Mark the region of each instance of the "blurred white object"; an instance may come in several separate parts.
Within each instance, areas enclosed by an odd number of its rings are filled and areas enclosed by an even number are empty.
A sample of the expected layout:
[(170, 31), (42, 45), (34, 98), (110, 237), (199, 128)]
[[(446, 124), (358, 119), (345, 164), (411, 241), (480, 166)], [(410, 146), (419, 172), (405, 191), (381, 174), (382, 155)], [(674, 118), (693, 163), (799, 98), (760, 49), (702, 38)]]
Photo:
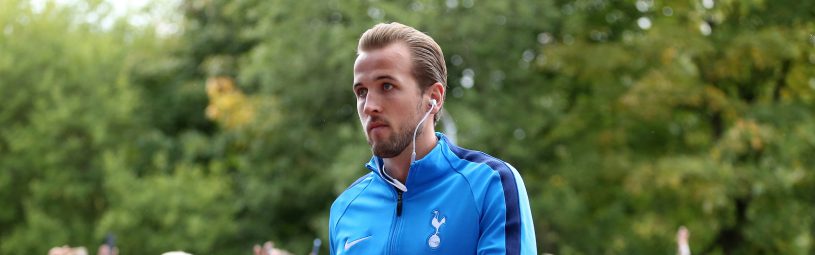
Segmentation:
[(308, 254), (311, 255), (317, 255), (320, 247), (321, 245), (321, 240), (318, 238), (317, 238), (313, 240), (313, 244), (312, 251)]
[(457, 128), (454, 120), (449, 112), (444, 109), (442, 109), (442, 113), (439, 122), (441, 122), (443, 131), (452, 144), (456, 144), (457, 136)]
[(51, 248), (48, 253), (48, 255), (88, 255), (87, 249), (84, 247), (73, 247), (73, 248), (66, 245), (64, 246)]
[(170, 252), (166, 252), (161, 255), (192, 255), (192, 254), (181, 251), (172, 251)]
[(287, 251), (275, 248), (273, 243), (269, 241), (268, 241), (264, 243), (262, 247), (261, 246), (256, 244), (253, 248), (254, 251), (254, 255), (290, 255), (292, 254)]
[(680, 227), (677, 233), (677, 237), (678, 255), (691, 255), (691, 251), (690, 251), (688, 239), (689, 237), (689, 233), (688, 229), (684, 226), (680, 226)]

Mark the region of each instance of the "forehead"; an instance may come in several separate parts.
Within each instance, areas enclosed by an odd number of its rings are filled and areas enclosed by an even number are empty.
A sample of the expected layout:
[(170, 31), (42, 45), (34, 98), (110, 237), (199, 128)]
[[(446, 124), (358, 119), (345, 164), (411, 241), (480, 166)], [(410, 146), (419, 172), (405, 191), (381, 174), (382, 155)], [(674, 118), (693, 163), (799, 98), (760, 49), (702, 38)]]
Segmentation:
[(355, 83), (365, 79), (371, 79), (377, 76), (385, 75), (394, 76), (399, 76), (410, 75), (411, 71), (411, 60), (410, 53), (406, 45), (399, 43), (394, 43), (382, 48), (362, 51), (358, 55), (354, 65), (354, 77)]

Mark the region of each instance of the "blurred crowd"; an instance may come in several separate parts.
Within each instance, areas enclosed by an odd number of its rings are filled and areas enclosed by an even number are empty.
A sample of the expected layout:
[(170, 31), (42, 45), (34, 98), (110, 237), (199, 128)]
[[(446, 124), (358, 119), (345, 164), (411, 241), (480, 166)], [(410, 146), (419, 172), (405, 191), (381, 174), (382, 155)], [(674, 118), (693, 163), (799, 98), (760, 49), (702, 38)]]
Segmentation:
[[(255, 244), (252, 250), (254, 255), (293, 255), (289, 252), (275, 247), (273, 242), (267, 241), (263, 245)], [(47, 255), (90, 255), (86, 247), (72, 247), (65, 245), (64, 246), (56, 247), (50, 249)], [(96, 255), (118, 255), (118, 249), (107, 244), (103, 244), (99, 246)], [(162, 255), (193, 255), (183, 251), (172, 251), (163, 253)], [(309, 255), (316, 255), (319, 248), (320, 239), (315, 239), (315, 246)]]
[[(680, 226), (677, 232), (676, 240), (677, 250), (677, 255), (691, 255), (689, 241), (690, 231), (684, 226)], [(255, 244), (252, 250), (254, 255), (292, 255), (292, 253), (282, 249), (275, 247), (273, 242), (267, 241), (261, 245), (259, 244)], [(90, 255), (85, 247), (71, 247), (64, 245), (65, 246), (55, 247), (50, 249), (47, 255)], [(98, 249), (96, 255), (118, 255), (118, 249), (114, 246), (103, 244)], [(312, 250), (308, 255), (317, 255), (321, 243), (320, 239), (315, 239)], [(173, 251), (164, 253), (161, 255), (194, 255), (183, 251)]]

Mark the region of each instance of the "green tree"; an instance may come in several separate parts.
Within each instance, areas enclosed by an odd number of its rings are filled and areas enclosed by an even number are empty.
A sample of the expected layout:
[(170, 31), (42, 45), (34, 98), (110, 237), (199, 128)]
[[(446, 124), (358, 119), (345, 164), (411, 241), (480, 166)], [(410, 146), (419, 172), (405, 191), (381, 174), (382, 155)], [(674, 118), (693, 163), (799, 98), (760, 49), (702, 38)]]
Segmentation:
[(49, 2), (36, 11), (28, 1), (3, 1), (0, 13), (0, 27), (4, 28), (0, 41), (0, 94), (4, 98), (0, 112), (0, 170), (0, 198), (3, 204), (0, 219), (0, 251), (7, 254), (32, 253), (46, 253), (48, 248), (66, 243), (95, 243), (102, 237), (95, 234), (93, 226), (108, 204), (102, 185), (103, 178), (102, 163), (96, 155), (109, 148), (120, 146), (133, 132), (132, 116), (138, 94), (130, 87), (127, 71), (129, 63), (120, 60), (128, 57), (124, 31), (102, 32), (95, 26), (83, 22), (74, 10), (57, 6)]
[[(156, 253), (178, 248), (201, 252), (220, 250), (226, 237), (234, 234), (234, 227), (230, 225), (235, 209), (230, 184), (222, 173), (199, 163), (199, 157), (208, 155), (207, 125), (214, 126), (204, 119), (202, 108), (207, 105), (204, 90), (185, 94), (184, 87), (174, 90), (160, 88), (178, 84), (169, 73), (179, 68), (172, 58), (165, 57), (173, 46), (173, 39), (155, 34), (154, 26), (138, 27), (129, 24), (126, 19), (107, 16), (111, 4), (104, 2), (79, 2), (75, 5), (59, 4), (47, 1), (39, 5), (26, 1), (3, 1), (0, 10), (0, 53), (0, 93), (3, 97), (0, 118), (3, 127), (0, 131), (0, 195), (3, 210), (0, 214), (0, 254), (45, 254), (50, 247), (66, 244), (94, 248), (108, 231), (118, 234), (122, 253)], [(172, 116), (192, 107), (205, 125), (183, 119), (179, 121), (154, 118), (161, 110)], [(153, 106), (182, 96), (177, 110), (168, 102), (161, 109)], [(194, 94), (200, 95), (200, 107), (183, 99)], [(163, 97), (152, 98), (163, 92), (173, 92)], [(179, 127), (187, 132), (176, 132)]]
[[(234, 76), (246, 92), (279, 97), (280, 126), (254, 134), (267, 139), (258, 147), (237, 147), (233, 153), (247, 156), (246, 175), (270, 172), (257, 179), (272, 185), (246, 194), (259, 194), (268, 207), (246, 206), (248, 211), (278, 210), (284, 202), (271, 194), (298, 194), (298, 200), (323, 201), (322, 207), (284, 206), (297, 212), (327, 209), (326, 190), (273, 184), (278, 182), (334, 187), (334, 194), (361, 173), (357, 164), (365, 159), (351, 100), (342, 84), (349, 79), (356, 37), (377, 22), (397, 21), (417, 27), (433, 36), (444, 47), (450, 72), (447, 109), (458, 125), (460, 144), (506, 158), (520, 169), (530, 188), (541, 250), (562, 253), (663, 253), (674, 249), (673, 235), (680, 224), (690, 226), (694, 251), (732, 253), (770, 252), (807, 253), (811, 248), (811, 217), (771, 231), (759, 227), (810, 207), (811, 176), (804, 155), (812, 151), (811, 137), (796, 131), (811, 126), (811, 43), (807, 33), (812, 28), (811, 13), (792, 4), (771, 7), (749, 2), (701, 3), (637, 1), (524, 1), (476, 3), (472, 1), (326, 2), (322, 4), (242, 1), (236, 2), (187, 3), (187, 18), (192, 20), (187, 40), (225, 45), (195, 54), (193, 63), (222, 65), (211, 69)], [(299, 215), (293, 223), (290, 214), (258, 215), (247, 218), (248, 222), (264, 222), (255, 233), (267, 233), (303, 248), (308, 239), (286, 239), (304, 229), (319, 230), (312, 221), (321, 217)], [(792, 202), (781, 214), (770, 213), (763, 199)], [(759, 185), (766, 196), (755, 201), (755, 182), (771, 176), (779, 180)], [(331, 162), (333, 178), (323, 179), (327, 162)], [(758, 242), (766, 234), (778, 238), (771, 242)], [(293, 166), (303, 177), (291, 176)]]
[(572, 210), (569, 216), (551, 222), (551, 230), (547, 230), (553, 250), (565, 253), (593, 254), (602, 252), (643, 254), (668, 252), (674, 247), (673, 237), (677, 226), (687, 225), (691, 231), (691, 246), (694, 253), (733, 254), (808, 254), (813, 252), (812, 215), (805, 212), (812, 209), (812, 160), (807, 157), (815, 148), (812, 137), (797, 130), (812, 129), (812, 97), (815, 84), (813, 69), (812, 8), (792, 3), (775, 3), (771, 6), (756, 2), (735, 1), (715, 2), (665, 2), (637, 1), (613, 2), (598, 6), (590, 1), (562, 4), (562, 26), (550, 32), (554, 40), (540, 46), (542, 54), (536, 56), (541, 75), (550, 76), (554, 93), (571, 99), (565, 115), (542, 139), (555, 147), (556, 160), (548, 180), (555, 192), (543, 192), (543, 211)]
[(456, 125), (459, 144), (506, 159), (520, 170), (530, 194), (540, 252), (563, 254), (660, 254), (673, 252), (675, 230), (683, 224), (690, 230), (693, 253), (730, 254), (813, 254), (813, 228), (815, 145), (813, 112), (815, 96), (815, 4), (807, 2), (713, 1), (474, 1), (470, 0), (360, 1), (182, 1), (178, 7), (180, 34), (156, 34), (157, 22), (135, 27), (124, 18), (104, 26), (110, 4), (100, 0), (38, 6), (15, 0), (0, 2), (0, 181), (0, 254), (43, 253), (50, 247), (65, 244), (93, 246), (108, 232), (117, 233), (122, 253), (155, 253), (179, 249), (195, 253), (246, 254), (254, 243), (270, 240), (298, 254), (307, 252), (314, 237), (326, 238), (328, 209), (335, 196), (366, 171), (362, 165), (370, 155), (357, 120), (350, 84), (357, 36), (376, 23), (398, 21), (418, 28), (434, 37), (444, 50), (449, 70), (446, 112)]

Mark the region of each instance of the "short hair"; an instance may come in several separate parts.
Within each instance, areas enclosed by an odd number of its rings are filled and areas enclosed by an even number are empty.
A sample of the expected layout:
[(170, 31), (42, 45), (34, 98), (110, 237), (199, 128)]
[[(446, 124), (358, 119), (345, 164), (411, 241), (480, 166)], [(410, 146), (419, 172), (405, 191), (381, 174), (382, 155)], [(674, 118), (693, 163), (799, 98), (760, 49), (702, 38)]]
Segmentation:
[[(405, 43), (410, 52), (412, 61), (412, 73), (417, 82), (421, 92), (423, 92), (434, 83), (440, 83), (447, 89), (447, 71), (443, 54), (440, 46), (428, 35), (419, 31), (412, 27), (395, 22), (386, 24), (382, 23), (378, 24), (364, 32), (360, 38), (357, 50), (359, 52), (384, 48), (394, 43)], [(435, 120), (437, 121), (440, 115), (436, 113)]]

